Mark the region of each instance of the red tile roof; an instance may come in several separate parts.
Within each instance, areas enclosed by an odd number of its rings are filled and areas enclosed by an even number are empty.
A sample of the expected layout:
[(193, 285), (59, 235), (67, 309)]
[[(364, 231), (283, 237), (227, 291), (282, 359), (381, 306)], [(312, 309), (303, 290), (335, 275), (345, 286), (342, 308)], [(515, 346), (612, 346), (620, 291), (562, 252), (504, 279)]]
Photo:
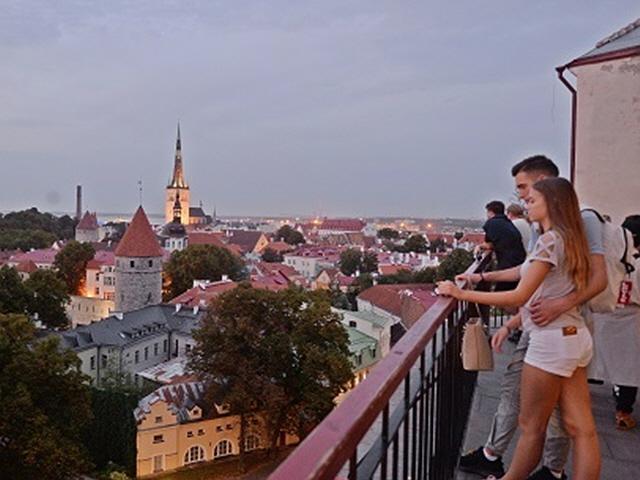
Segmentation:
[(20, 263), (16, 266), (16, 270), (23, 273), (28, 273), (30, 274), (38, 270), (38, 268), (35, 263), (31, 260), (27, 260)]
[(433, 294), (433, 286), (426, 284), (401, 284), (397, 285), (377, 285), (362, 292), (357, 298), (370, 303), (379, 308), (401, 319), (405, 326), (409, 328), (438, 300), (437, 296)]
[(291, 251), (295, 248), (291, 245), (283, 241), (275, 241), (268, 244), (265, 249), (269, 249), (278, 253), (281, 253)]
[(384, 264), (378, 266), (379, 273), (382, 275), (396, 275), (399, 271), (403, 270), (407, 271), (411, 271), (411, 267), (407, 265), (402, 265)]
[(37, 264), (41, 264), (52, 265), (59, 250), (52, 248), (48, 248), (46, 249), (38, 249), (23, 253), (18, 253), (9, 258), (9, 262), (16, 265), (22, 262), (28, 261), (30, 260)]
[(220, 232), (192, 232), (188, 234), (188, 245), (211, 245), (227, 249), (234, 255), (241, 256), (242, 252), (240, 247), (236, 245), (226, 243), (224, 234)]
[(347, 231), (358, 232), (362, 230), (366, 225), (366, 223), (358, 219), (324, 219), (318, 227), (319, 230), (324, 230)]
[(169, 303), (174, 304), (181, 304), (190, 308), (198, 306), (205, 306), (221, 294), (237, 287), (237, 283), (230, 280), (224, 280), (220, 281), (214, 282), (204, 286), (196, 286), (184, 292), (171, 300)]
[(263, 232), (250, 230), (229, 230), (227, 233), (228, 239), (228, 243), (236, 245), (240, 247), (244, 253), (253, 252), (255, 249), (259, 240), (264, 236)]
[(91, 213), (88, 211), (86, 211), (76, 228), (80, 230), (94, 230), (98, 229), (97, 217), (96, 213)]
[(115, 252), (115, 256), (122, 257), (162, 257), (163, 253), (155, 234), (152, 229), (147, 217), (141, 205), (137, 210)]

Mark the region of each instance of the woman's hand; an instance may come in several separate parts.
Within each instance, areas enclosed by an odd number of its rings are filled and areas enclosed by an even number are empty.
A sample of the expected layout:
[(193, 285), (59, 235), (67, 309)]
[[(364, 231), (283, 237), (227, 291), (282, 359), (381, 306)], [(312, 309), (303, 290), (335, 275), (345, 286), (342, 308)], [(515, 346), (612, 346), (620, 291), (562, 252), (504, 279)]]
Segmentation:
[(478, 283), (482, 280), (482, 276), (480, 274), (472, 273), (470, 274), (462, 274), (455, 276), (455, 280), (459, 282), (466, 282), (474, 285)]
[(494, 351), (498, 353), (502, 353), (502, 346), (504, 342), (508, 337), (510, 335), (510, 331), (507, 326), (503, 326), (499, 328), (491, 338), (491, 346)]
[(453, 282), (449, 281), (438, 282), (437, 286), (438, 294), (441, 295), (450, 296), (456, 298), (460, 298), (462, 294), (462, 290), (458, 287)]

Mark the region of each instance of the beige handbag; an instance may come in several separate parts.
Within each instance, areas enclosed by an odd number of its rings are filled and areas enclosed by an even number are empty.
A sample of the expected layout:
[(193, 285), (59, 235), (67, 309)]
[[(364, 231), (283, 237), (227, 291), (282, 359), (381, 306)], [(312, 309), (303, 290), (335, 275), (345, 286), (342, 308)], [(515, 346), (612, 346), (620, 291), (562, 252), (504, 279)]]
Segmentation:
[(494, 366), (493, 356), (488, 337), (485, 332), (484, 325), (480, 318), (470, 318), (464, 327), (464, 332), (462, 340), (462, 349), (461, 354), (462, 358), (463, 368), (468, 371), (488, 371), (493, 370)]

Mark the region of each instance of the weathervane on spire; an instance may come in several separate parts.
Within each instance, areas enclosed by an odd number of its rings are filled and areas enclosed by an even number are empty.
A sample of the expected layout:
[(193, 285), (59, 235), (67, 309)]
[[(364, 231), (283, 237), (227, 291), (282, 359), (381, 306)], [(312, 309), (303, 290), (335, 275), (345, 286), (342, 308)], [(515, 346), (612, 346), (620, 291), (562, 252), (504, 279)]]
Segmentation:
[(139, 205), (142, 206), (143, 200), (143, 184), (142, 179), (139, 179), (137, 183), (139, 192)]

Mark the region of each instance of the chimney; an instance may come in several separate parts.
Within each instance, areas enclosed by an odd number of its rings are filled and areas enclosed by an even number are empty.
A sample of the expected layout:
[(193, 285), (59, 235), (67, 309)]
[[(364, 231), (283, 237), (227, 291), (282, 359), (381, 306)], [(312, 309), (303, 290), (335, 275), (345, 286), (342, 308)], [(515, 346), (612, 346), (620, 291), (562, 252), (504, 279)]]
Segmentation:
[(224, 274), (221, 277), (221, 281), (224, 282), (228, 282), (229, 280), (229, 279), (228, 275)]
[(182, 308), (182, 304), (181, 303), (177, 303), (175, 306), (175, 313), (178, 313), (181, 309)]
[(118, 320), (122, 321), (124, 317), (123, 312), (114, 312), (114, 315)]
[(82, 187), (81, 185), (77, 185), (76, 190), (76, 218), (79, 222), (82, 216)]
[(199, 310), (199, 305), (197, 305), (193, 307), (193, 314), (196, 315), (198, 314)]

